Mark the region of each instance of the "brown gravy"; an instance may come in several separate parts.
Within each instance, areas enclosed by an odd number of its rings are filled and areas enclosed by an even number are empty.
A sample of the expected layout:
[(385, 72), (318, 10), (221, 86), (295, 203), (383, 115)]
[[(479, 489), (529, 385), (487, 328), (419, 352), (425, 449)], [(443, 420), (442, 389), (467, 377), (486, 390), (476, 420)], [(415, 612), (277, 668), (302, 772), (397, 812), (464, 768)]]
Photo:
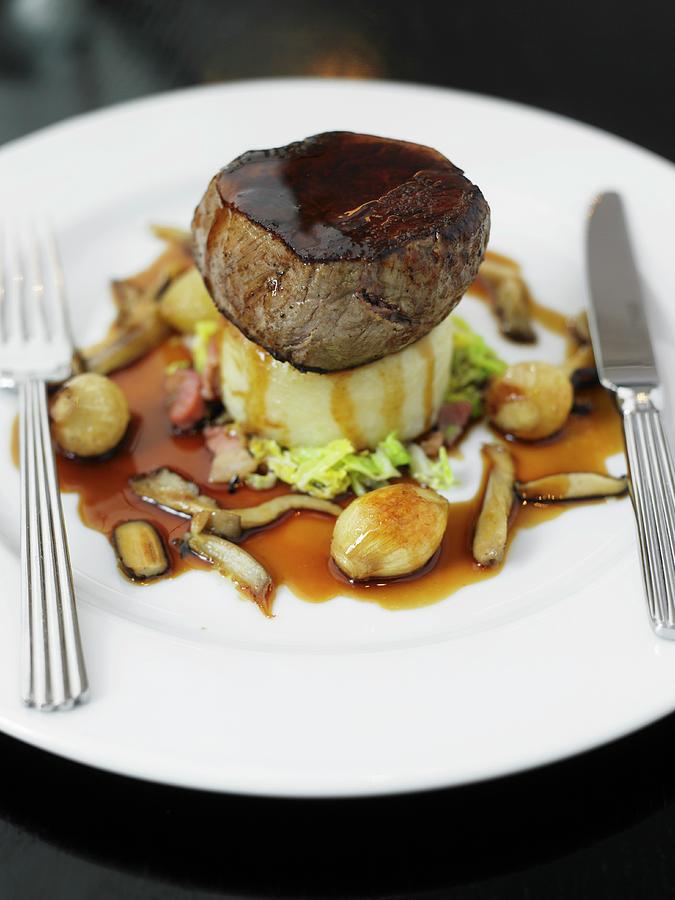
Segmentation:
[[(187, 527), (187, 521), (142, 502), (128, 488), (129, 477), (164, 465), (195, 481), (225, 507), (234, 508), (258, 503), (288, 490), (282, 486), (260, 493), (243, 487), (234, 492), (207, 483), (211, 457), (200, 435), (172, 436), (164, 405), (163, 379), (167, 365), (188, 356), (179, 339), (172, 338), (134, 365), (111, 376), (127, 395), (133, 419), (122, 448), (106, 461), (74, 461), (59, 455), (57, 460), (61, 489), (80, 494), (79, 512), (85, 524), (109, 536), (118, 523), (135, 518), (149, 519), (162, 531), (172, 556), (173, 576), (193, 568), (208, 568), (208, 564), (190, 554), (182, 556), (177, 543)], [(301, 599), (320, 603), (343, 593), (391, 609), (414, 608), (434, 603), (466, 585), (495, 576), (500, 568), (482, 569), (474, 563), (471, 553), (472, 532), (479, 511), (487, 472), (473, 499), (451, 504), (448, 527), (435, 564), (415, 576), (386, 584), (352, 585), (337, 577), (329, 565), (329, 551), (334, 519), (311, 512), (293, 513), (274, 526), (246, 536), (245, 547), (266, 567), (277, 584), (285, 584)], [(576, 391), (577, 408), (589, 410), (571, 414), (562, 433), (539, 443), (510, 442), (510, 449), (515, 459), (518, 480), (531, 480), (550, 474), (584, 470), (606, 472), (605, 459), (623, 450), (622, 428), (611, 395), (599, 386)], [(545, 505), (525, 504), (514, 507), (509, 540), (519, 531), (559, 515), (574, 504)], [(534, 312), (537, 322), (561, 335), (568, 334), (564, 315), (535, 304)], [(12, 435), (12, 455), (18, 466), (18, 429), (15, 424)], [(517, 263), (491, 252), (492, 257), (517, 269)], [(392, 411), (396, 405), (397, 378), (392, 380)], [(432, 369), (426, 374), (429, 384), (433, 377)], [(480, 282), (472, 292), (481, 293)], [(462, 455), (456, 447), (452, 455)]]
[[(136, 364), (111, 376), (126, 393), (133, 416), (131, 428), (119, 453), (104, 462), (88, 462), (57, 458), (62, 490), (80, 493), (79, 510), (83, 523), (109, 536), (117, 523), (134, 518), (145, 518), (157, 525), (171, 548), (174, 575), (191, 568), (203, 568), (207, 565), (190, 554), (182, 557), (175, 543), (186, 529), (187, 521), (145, 504), (131, 493), (127, 486), (130, 475), (166, 465), (194, 481), (226, 507), (253, 505), (287, 490), (283, 485), (262, 493), (242, 487), (234, 493), (207, 483), (211, 457), (200, 435), (171, 436), (163, 400), (163, 381), (166, 365), (187, 355), (180, 343), (172, 338)], [(435, 566), (420, 577), (378, 585), (351, 585), (337, 579), (329, 568), (329, 549), (334, 519), (310, 512), (291, 514), (277, 525), (250, 535), (245, 539), (245, 546), (268, 570), (277, 584), (286, 584), (299, 598), (318, 603), (343, 594), (378, 603), (389, 609), (412, 608), (432, 604), (468, 584), (493, 577), (500, 569), (482, 570), (473, 561), (470, 550), (472, 533), (483, 491), (482, 485), (472, 500), (451, 504), (448, 528)], [(516, 460), (518, 479), (530, 480), (546, 474), (577, 470), (605, 471), (605, 458), (623, 449), (620, 421), (610, 396), (600, 386), (578, 392), (578, 403), (592, 407), (588, 414), (572, 414), (564, 430), (554, 438), (533, 445), (512, 442), (510, 448)], [(568, 506), (540, 507), (532, 504), (515, 508), (511, 534), (561, 514)]]

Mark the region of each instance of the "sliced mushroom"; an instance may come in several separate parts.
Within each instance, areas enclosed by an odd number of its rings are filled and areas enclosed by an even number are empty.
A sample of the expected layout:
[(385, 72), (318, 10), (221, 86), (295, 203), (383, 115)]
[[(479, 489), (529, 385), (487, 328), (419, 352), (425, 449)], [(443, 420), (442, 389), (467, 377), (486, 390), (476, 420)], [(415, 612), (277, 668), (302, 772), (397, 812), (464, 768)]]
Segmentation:
[(493, 310), (499, 321), (501, 331), (504, 336), (519, 343), (536, 343), (536, 334), (532, 325), (531, 302), (527, 285), (517, 269), (492, 259), (485, 259), (480, 268), (479, 275), (487, 288)]
[(590, 472), (573, 472), (552, 475), (524, 483), (518, 482), (515, 486), (517, 495), (524, 501), (542, 503), (552, 503), (564, 501), (596, 499), (624, 494), (628, 489), (627, 479), (623, 477), (618, 478), (607, 475)]
[(193, 260), (187, 248), (180, 243), (172, 243), (148, 268), (127, 279), (112, 282), (112, 291), (117, 310), (117, 316), (103, 340), (81, 351), (86, 370), (106, 374), (130, 364), (148, 352), (164, 340), (170, 332), (170, 326), (161, 316), (158, 301), (163, 292), (172, 281), (193, 265)]
[(572, 381), (574, 385), (578, 387), (585, 384), (592, 383), (597, 381), (597, 373), (594, 355), (590, 344), (582, 344), (562, 363), (560, 367)]
[(232, 580), (239, 592), (256, 603), (265, 616), (271, 617), (271, 603), (274, 585), (270, 576), (263, 566), (241, 547), (222, 538), (203, 531), (191, 530), (187, 536), (187, 545), (193, 553), (211, 563), (220, 574)]
[(588, 318), (586, 311), (582, 312), (569, 319), (568, 326), (572, 337), (579, 345), (590, 344), (591, 340)]
[(486, 567), (498, 564), (503, 560), (507, 541), (509, 516), (513, 505), (515, 472), (513, 459), (506, 448), (499, 444), (489, 444), (483, 448), (492, 465), (487, 484), (486, 489), (473, 540), (473, 557), (478, 564)]
[(239, 513), (220, 508), (214, 499), (199, 492), (199, 487), (168, 468), (160, 468), (152, 472), (132, 477), (129, 482), (132, 491), (143, 500), (185, 517), (190, 517), (203, 512), (208, 513), (209, 518), (208, 527), (211, 532), (229, 539), (236, 539), (241, 535), (242, 527)]
[(146, 303), (137, 307), (134, 317), (135, 321), (123, 327), (114, 324), (103, 340), (82, 350), (81, 355), (87, 371), (104, 375), (129, 365), (146, 354), (161, 343), (170, 333), (170, 328), (153, 305)]
[(294, 510), (313, 510), (335, 516), (339, 516), (342, 512), (342, 508), (338, 505), (329, 501), (301, 494), (286, 494), (252, 507), (242, 508), (236, 510), (241, 522), (241, 527), (245, 530), (264, 526), (269, 524), (287, 512)]
[(145, 581), (166, 574), (170, 568), (169, 558), (162, 538), (152, 523), (145, 520), (132, 520), (116, 525), (112, 535), (112, 541), (120, 567), (131, 580)]

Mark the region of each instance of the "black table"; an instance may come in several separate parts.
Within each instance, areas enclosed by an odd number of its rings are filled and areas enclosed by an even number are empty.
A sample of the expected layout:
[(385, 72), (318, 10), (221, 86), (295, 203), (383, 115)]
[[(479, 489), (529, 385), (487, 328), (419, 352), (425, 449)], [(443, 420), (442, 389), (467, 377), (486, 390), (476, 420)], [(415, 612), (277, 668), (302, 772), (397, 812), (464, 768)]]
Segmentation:
[[(569, 761), (505, 779), (459, 789), (372, 800), (282, 801), (212, 795), (138, 782), (73, 764), (0, 735), (0, 900), (105, 898), (306, 897), (590, 898), (657, 898), (675, 896), (675, 783), (671, 776), (670, 752), (675, 743), (675, 715), (634, 735)], [(340, 4), (254, 0), (238, 5), (212, 0), (53, 0), (43, 3), (0, 0), (0, 143), (66, 116), (146, 93), (194, 83), (243, 77), (306, 74), (403, 79), (470, 89), (531, 103), (601, 126), (672, 159), (675, 155), (672, 111), (674, 6), (646, 0), (623, 13), (614, 3), (572, 0), (551, 10), (545, 2), (414, 5), (343, 0)]]

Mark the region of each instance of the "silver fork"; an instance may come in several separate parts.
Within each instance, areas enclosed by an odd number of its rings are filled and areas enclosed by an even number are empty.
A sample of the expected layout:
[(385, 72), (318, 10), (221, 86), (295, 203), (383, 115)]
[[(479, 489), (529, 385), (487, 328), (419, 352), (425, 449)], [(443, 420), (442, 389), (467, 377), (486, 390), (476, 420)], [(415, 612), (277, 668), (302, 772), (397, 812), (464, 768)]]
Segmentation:
[(50, 433), (46, 386), (48, 382), (65, 380), (70, 374), (73, 346), (66, 305), (62, 269), (55, 241), (49, 229), (30, 225), (11, 235), (7, 230), (0, 241), (0, 387), (17, 388), (19, 400), (19, 430), (21, 485), (21, 638), (22, 698), (26, 704), (43, 710), (67, 709), (86, 698), (88, 686), (77, 619), (69, 553)]

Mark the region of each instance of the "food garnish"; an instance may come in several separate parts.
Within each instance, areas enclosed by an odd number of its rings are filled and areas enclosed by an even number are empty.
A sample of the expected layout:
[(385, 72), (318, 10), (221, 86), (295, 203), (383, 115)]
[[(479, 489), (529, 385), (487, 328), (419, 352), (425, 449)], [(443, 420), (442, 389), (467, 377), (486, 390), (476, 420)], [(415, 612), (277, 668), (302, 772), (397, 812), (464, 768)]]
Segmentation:
[(574, 398), (573, 389), (568, 376), (561, 367), (542, 362), (524, 362), (508, 366), (500, 376), (493, 379), (486, 394), (486, 409), (491, 422), (502, 431), (519, 439), (530, 441), (550, 437), (563, 427), (572, 408)]
[(241, 534), (241, 524), (239, 515), (232, 511), (220, 508), (213, 498), (200, 493), (198, 486), (167, 468), (161, 468), (151, 472), (132, 477), (129, 481), (130, 488), (141, 499), (184, 517), (192, 517), (200, 513), (208, 513), (208, 527), (211, 532), (227, 538), (238, 538)]
[(493, 259), (485, 259), (481, 265), (479, 277), (488, 290), (492, 308), (499, 322), (501, 332), (506, 338), (521, 343), (535, 343), (536, 335), (532, 324), (531, 301), (528, 288), (518, 266)]
[(283, 450), (276, 442), (255, 438), (250, 441), (249, 448), (254, 457), (280, 480), (311, 496), (328, 499), (344, 494), (350, 491), (359, 496), (405, 474), (403, 469), (409, 467), (410, 475), (421, 483), (443, 490), (449, 488), (454, 480), (447, 454), (443, 448), (436, 460), (429, 459), (420, 446), (413, 443), (404, 446), (392, 432), (372, 451), (356, 452), (352, 444), (346, 439), (334, 441), (322, 447), (297, 447)]
[(166, 574), (170, 568), (169, 558), (163, 541), (157, 530), (152, 523), (145, 520), (130, 520), (117, 525), (112, 533), (112, 543), (122, 570), (131, 580), (146, 581)]
[(342, 508), (336, 504), (325, 500), (301, 494), (291, 493), (274, 498), (252, 507), (238, 508), (236, 512), (240, 519), (242, 529), (246, 530), (262, 527), (270, 524), (288, 512), (300, 510), (310, 510), (336, 516), (341, 514)]
[(522, 501), (541, 503), (552, 503), (564, 501), (598, 499), (626, 494), (628, 487), (627, 477), (617, 477), (591, 472), (570, 472), (547, 476), (527, 482), (516, 482), (515, 489), (518, 496)]
[(569, 330), (571, 335), (577, 344), (582, 345), (591, 345), (591, 338), (587, 312), (583, 311), (568, 319), (568, 324)]
[(410, 475), (423, 486), (430, 487), (438, 491), (450, 489), (454, 481), (454, 476), (445, 447), (440, 447), (436, 460), (430, 458), (419, 444), (411, 443), (408, 448), (410, 457)]
[(208, 481), (214, 483), (228, 483), (235, 479), (240, 479), (255, 473), (258, 466), (258, 462), (248, 449), (246, 436), (238, 426), (229, 423), (224, 425), (207, 426), (203, 432), (207, 448), (214, 454)]
[(501, 563), (504, 557), (507, 540), (509, 519), (514, 500), (515, 467), (511, 455), (503, 444), (487, 444), (483, 449), (492, 466), (488, 479), (482, 506), (477, 523), (472, 546), (474, 559), (480, 565), (488, 567)]
[(192, 429), (205, 419), (207, 412), (207, 406), (202, 394), (202, 384), (200, 376), (194, 369), (182, 366), (167, 373), (165, 381), (166, 401), (170, 423), (177, 431), (186, 432)]
[(192, 526), (185, 539), (188, 547), (193, 553), (211, 563), (222, 576), (231, 580), (239, 592), (246, 598), (254, 601), (266, 617), (272, 617), (271, 602), (274, 586), (272, 579), (263, 566), (240, 546), (201, 529), (207, 525), (205, 515), (197, 515), (192, 522)]
[(407, 483), (401, 483), (377, 489), (359, 497), (343, 510), (336, 522), (331, 545), (331, 556), (338, 567), (347, 577), (358, 581), (401, 576), (416, 572), (427, 563), (439, 547), (447, 524), (449, 502), (437, 492)]
[(486, 342), (481, 336), (474, 332), (463, 319), (453, 316), (453, 351), (450, 380), (445, 400), (447, 404), (469, 403), (472, 418), (479, 418), (484, 412), (484, 391), (491, 377), (501, 375), (506, 369), (506, 364)]
[(193, 266), (193, 261), (188, 249), (183, 243), (172, 243), (148, 269), (136, 276), (120, 281), (113, 282), (112, 291), (118, 315), (102, 341), (82, 350), (80, 355), (86, 370), (106, 374), (130, 364), (160, 344), (170, 333), (170, 325), (161, 314), (159, 300), (162, 294), (176, 278)]
[(209, 323), (215, 326), (214, 331), (219, 327), (221, 317), (213, 303), (196, 268), (192, 266), (173, 280), (159, 298), (159, 310), (163, 319), (178, 332), (191, 335), (199, 332), (200, 323)]
[(93, 373), (83, 373), (72, 378), (61, 387), (50, 404), (50, 410), (54, 436), (61, 450), (70, 455), (85, 458), (101, 456), (115, 449), (120, 443), (128, 427), (130, 415), (126, 397), (116, 384), (104, 376)]
[[(105, 340), (81, 353), (87, 379), (100, 379), (97, 403), (115, 408), (105, 374), (126, 366), (158, 347), (138, 369), (150, 375), (147, 388), (134, 398), (133, 370), (115, 376), (132, 401), (136, 418), (133, 441), (119, 446), (130, 417), (126, 404), (114, 415), (74, 404), (79, 382), (75, 378), (58, 393), (51, 407), (55, 434), (64, 453), (92, 458), (120, 447), (116, 483), (126, 509), (146, 503), (191, 520), (180, 546), (210, 562), (270, 616), (272, 577), (238, 542), (264, 548), (261, 556), (287, 577), (298, 547), (331, 536), (325, 520), (286, 513), (307, 510), (335, 517), (330, 554), (359, 597), (380, 581), (392, 593), (391, 579), (423, 576), (440, 561), (444, 569), (461, 553), (471, 573), (499, 565), (505, 557), (510, 522), (529, 519), (540, 504), (620, 495), (627, 481), (600, 474), (604, 458), (598, 453), (574, 464), (590, 470), (527, 479), (542, 472), (526, 442), (561, 443), (558, 472), (569, 464), (568, 435), (588, 435), (592, 402), (607, 406), (597, 387), (574, 402), (574, 389), (595, 379), (595, 368), (585, 315), (567, 321), (533, 301), (519, 265), (492, 252), (484, 259), (490, 212), (478, 188), (444, 157), (428, 147), (336, 131), (276, 150), (243, 154), (214, 177), (196, 210), (191, 233), (157, 225), (153, 230), (167, 248), (145, 271), (112, 284), (118, 315)], [(522, 342), (535, 341), (534, 319), (567, 339), (567, 359), (559, 366), (536, 362), (509, 365), (461, 319), (448, 315), (478, 271), (476, 291), (489, 300), (505, 337)], [(437, 492), (451, 489), (455, 481), (448, 453), (474, 421), (484, 418), (507, 435), (511, 449), (494, 442), (483, 449), (489, 469), (484, 497), (451, 505)], [(167, 572), (170, 558), (158, 528), (146, 520), (120, 521), (111, 537), (123, 570), (131, 577), (143, 581)], [(129, 473), (146, 467), (156, 446), (160, 468), (129, 478)], [(276, 496), (257, 504), (241, 495), (273, 489)], [(104, 531), (111, 516), (106, 506), (92, 517)], [(438, 553), (451, 509), (456, 525)], [(323, 557), (322, 579), (337, 579)], [(178, 571), (192, 556), (174, 554)], [(215, 496), (201, 492), (208, 479)], [(267, 535), (259, 530), (283, 522)], [(71, 472), (71, 486), (83, 483)]]

